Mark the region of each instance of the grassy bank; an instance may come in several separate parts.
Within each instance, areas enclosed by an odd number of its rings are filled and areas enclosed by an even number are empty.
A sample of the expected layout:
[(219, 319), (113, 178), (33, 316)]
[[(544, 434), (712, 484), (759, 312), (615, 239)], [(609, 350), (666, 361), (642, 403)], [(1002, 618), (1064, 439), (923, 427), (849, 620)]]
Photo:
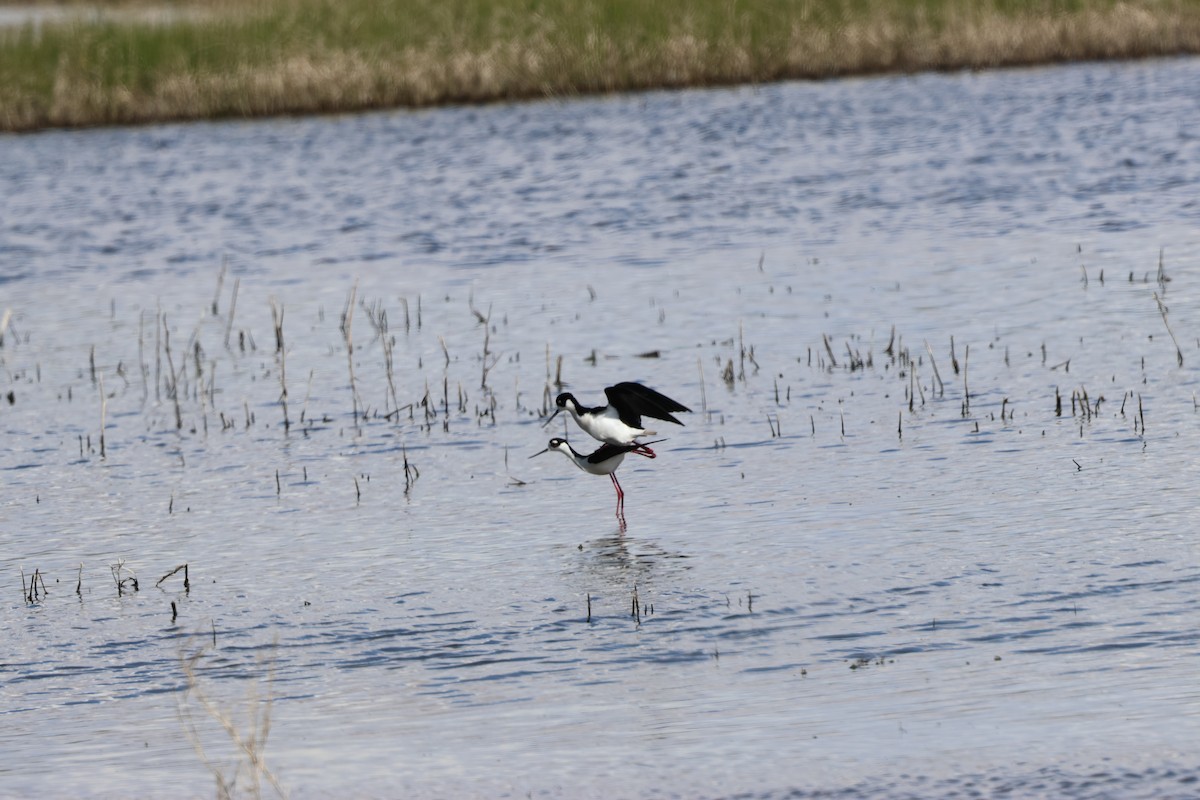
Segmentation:
[(182, 13), (151, 15), (133, 2), (85, 22), (48, 22), (0, 30), (0, 130), (21, 131), (50, 127), (338, 111), (538, 97), (651, 88), (815, 78), (892, 71), (994, 67), (1070, 60), (1125, 58), (1200, 52), (1200, 0), (983, 0), (967, 3), (950, 0), (459, 0), (193, 0)]

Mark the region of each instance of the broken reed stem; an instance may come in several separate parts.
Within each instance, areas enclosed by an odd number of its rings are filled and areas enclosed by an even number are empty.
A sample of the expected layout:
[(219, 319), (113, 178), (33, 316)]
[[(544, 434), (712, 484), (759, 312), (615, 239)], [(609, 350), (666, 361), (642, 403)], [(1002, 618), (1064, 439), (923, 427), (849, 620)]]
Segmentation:
[(106, 459), (105, 427), (106, 425), (106, 413), (107, 399), (104, 386), (102, 373), (99, 377), (100, 407), (100, 430), (99, 434), (100, 452), (101, 459)]
[(930, 359), (934, 374), (939, 386), (939, 396), (944, 396), (944, 384), (941, 378), (932, 349), (926, 339), (925, 344)]
[(828, 335), (823, 333), (822, 336), (826, 351), (830, 359), (831, 367), (837, 368), (837, 364)]
[(190, 582), (188, 576), (188, 563), (184, 563), (179, 565), (164, 575), (156, 582), (155, 587), (157, 587), (170, 577), (182, 571), (184, 574), (184, 580), (183, 585), (186, 590), (190, 589)]
[(286, 351), (283, 330), (284, 308), (276, 303), (272, 296), (269, 300), (276, 340), (276, 351), (279, 361), (279, 371), (281, 391), (280, 400), (283, 416), (283, 422), (285, 434), (290, 430), (290, 420), (288, 408), (288, 393), (286, 381)]
[(236, 308), (237, 299), (240, 285), (240, 278), (236, 276), (231, 296), (230, 309), (226, 324), (224, 343), (226, 349), (229, 349), (229, 342), (233, 325)]
[[(1167, 317), (1168, 309), (1159, 297), (1157, 291), (1153, 295), (1167, 331), (1176, 349), (1178, 366), (1181, 367), (1184, 365), (1184, 357), (1182, 351), (1170, 326)], [(1160, 256), (1160, 274), (1162, 269), (1161, 262), (1161, 253)]]
[(139, 323), (138, 350), (139, 368), (142, 381), (142, 401), (144, 405), (148, 399), (148, 367), (145, 361), (144, 354), (144, 331), (145, 309), (139, 312)]
[(355, 302), (358, 281), (356, 277), (352, 286), (342, 318), (342, 329), (347, 351), (349, 378), (352, 397), (352, 410), (356, 431), (359, 426), (359, 401), (354, 371), (353, 340), (352, 328)]
[(491, 364), (489, 364), (490, 348), (490, 320), (492, 313), (492, 305), (489, 303), (489, 309), (486, 317), (477, 310), (472, 307), (472, 311), (483, 325), (485, 330), (482, 358), (481, 390), (488, 391), (487, 379), (489, 371), (498, 363), (499, 359), (498, 357), (492, 360)]
[(163, 328), (163, 316), (160, 308), (156, 309), (155, 328), (155, 378), (154, 382), (156, 403), (161, 401), (161, 360), (162, 356), (161, 347), (162, 342), (161, 339)]
[(745, 380), (745, 372), (744, 367), (746, 351), (744, 343), (744, 330), (743, 321), (739, 320), (739, 378), (744, 384)]
[(29, 603), (35, 603), (47, 596), (48, 592), (44, 582), (44, 577), (40, 571), (40, 568), (35, 568), (27, 588), (24, 579), (23, 567), (21, 570), (22, 588), (24, 599)]
[(121, 577), (124, 570), (124, 559), (119, 559), (116, 563), (110, 565), (110, 572), (112, 573), (118, 592), (118, 596), (123, 596), (125, 592), (125, 588), (127, 584), (132, 587), (132, 592), (139, 592), (139, 584), (136, 575), (131, 572), (128, 577)]
[[(390, 414), (399, 410), (399, 406), (394, 377), (394, 351), (395, 339), (387, 329), (386, 315), (382, 315), (381, 320), (382, 329), (381, 341), (385, 363), (386, 374), (391, 405), (389, 408), (387, 399), (385, 396), (385, 413)], [(399, 420), (398, 412), (395, 417)]]
[[(166, 316), (162, 315), (163, 348), (167, 358), (170, 380), (167, 390), (174, 403), (176, 426), (177, 430), (183, 430), (182, 419), (178, 388), (178, 378), (173, 363), (173, 359), (170, 348), (170, 334)], [(156, 382), (156, 394), (157, 392), (157, 380)]]
[(218, 275), (215, 293), (212, 303), (211, 310), (213, 316), (219, 316), (219, 300), (224, 280), (228, 266), (228, 255), (222, 256), (222, 264)]
[(705, 384), (704, 373), (702, 364), (702, 360), (698, 355), (697, 359), (697, 363), (699, 375), (699, 385), (701, 397), (702, 413), (702, 417), (707, 417), (707, 408)]
[(419, 477), (419, 471), (416, 466), (408, 461), (406, 446), (402, 445), (403, 470), (405, 478), (405, 486), (404, 495), (408, 497), (415, 482)]
[(964, 388), (964, 394), (963, 417), (968, 416), (970, 408), (970, 399), (967, 370), (969, 359), (969, 344), (965, 346), (962, 369)]

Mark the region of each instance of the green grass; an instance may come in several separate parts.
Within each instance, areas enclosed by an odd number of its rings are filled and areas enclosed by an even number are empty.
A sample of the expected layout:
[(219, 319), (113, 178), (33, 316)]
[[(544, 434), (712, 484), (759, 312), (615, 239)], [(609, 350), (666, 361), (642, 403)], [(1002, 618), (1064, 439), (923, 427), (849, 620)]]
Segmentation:
[(100, 21), (52, 23), (0, 31), (0, 129), (20, 131), (52, 126), (150, 122), (163, 120), (319, 112), (524, 98), (597, 92), (824, 77), (890, 71), (995, 67), (1076, 59), (1125, 58), (1200, 52), (1200, 0), (980, 0), (516, 0), (260, 0), (256, 3), (225, 0), (196, 0), (169, 22), (147, 20), (139, 3), (105, 4), (110, 11)]

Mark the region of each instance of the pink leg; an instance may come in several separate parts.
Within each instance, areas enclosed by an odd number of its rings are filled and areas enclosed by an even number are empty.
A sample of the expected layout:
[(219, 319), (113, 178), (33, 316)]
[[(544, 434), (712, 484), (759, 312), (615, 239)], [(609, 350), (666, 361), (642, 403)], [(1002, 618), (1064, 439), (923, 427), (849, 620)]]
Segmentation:
[(614, 473), (610, 473), (610, 477), (611, 479), (617, 494), (617, 506), (616, 515), (619, 517), (623, 517), (623, 507), (624, 493)]
[(648, 458), (656, 458), (656, 453), (649, 447), (645, 445), (640, 445), (631, 451), (629, 451)]

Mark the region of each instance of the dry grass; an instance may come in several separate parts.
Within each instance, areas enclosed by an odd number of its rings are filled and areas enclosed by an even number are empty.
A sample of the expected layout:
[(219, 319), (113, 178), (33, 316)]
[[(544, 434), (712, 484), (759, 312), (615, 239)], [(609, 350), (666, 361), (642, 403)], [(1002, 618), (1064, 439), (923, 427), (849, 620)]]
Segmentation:
[(827, 77), (878, 72), (986, 68), (1073, 60), (1131, 58), (1200, 52), (1200, 0), (1139, 0), (1132, 2), (997, 0), (971, 5), (942, 0), (761, 0), (751, 3), (609, 0), (414, 0), (408, 3), (355, 0), (272, 0), (237, 6), (213, 0), (189, 7), (201, 13), (150, 23), (134, 14), (79, 24), (50, 24), (0, 33), (0, 71), (11, 77), (0, 84), (0, 130), (21, 131), (49, 127), (341, 111), (541, 97), (600, 92)]
[[(199, 757), (211, 771), (215, 780), (217, 797), (221, 800), (244, 796), (258, 798), (263, 796), (264, 785), (270, 786), (274, 795), (286, 798), (286, 793), (275, 774), (268, 768), (265, 758), (265, 749), (271, 726), (273, 663), (270, 659), (261, 659), (260, 667), (265, 668), (265, 678), (250, 682), (246, 698), (245, 718), (239, 722), (240, 715), (213, 698), (201, 673), (201, 664), (211, 653), (206, 647), (189, 654), (180, 654), (180, 665), (186, 681), (186, 688), (179, 698), (179, 714), (186, 735)], [(201, 731), (203, 720), (217, 725), (227, 738), (231, 753), (224, 759), (216, 757), (205, 748), (203, 742), (207, 738)], [(267, 694), (264, 698), (258, 694), (258, 682), (266, 683)], [(194, 707), (204, 712), (203, 718), (194, 713)]]

